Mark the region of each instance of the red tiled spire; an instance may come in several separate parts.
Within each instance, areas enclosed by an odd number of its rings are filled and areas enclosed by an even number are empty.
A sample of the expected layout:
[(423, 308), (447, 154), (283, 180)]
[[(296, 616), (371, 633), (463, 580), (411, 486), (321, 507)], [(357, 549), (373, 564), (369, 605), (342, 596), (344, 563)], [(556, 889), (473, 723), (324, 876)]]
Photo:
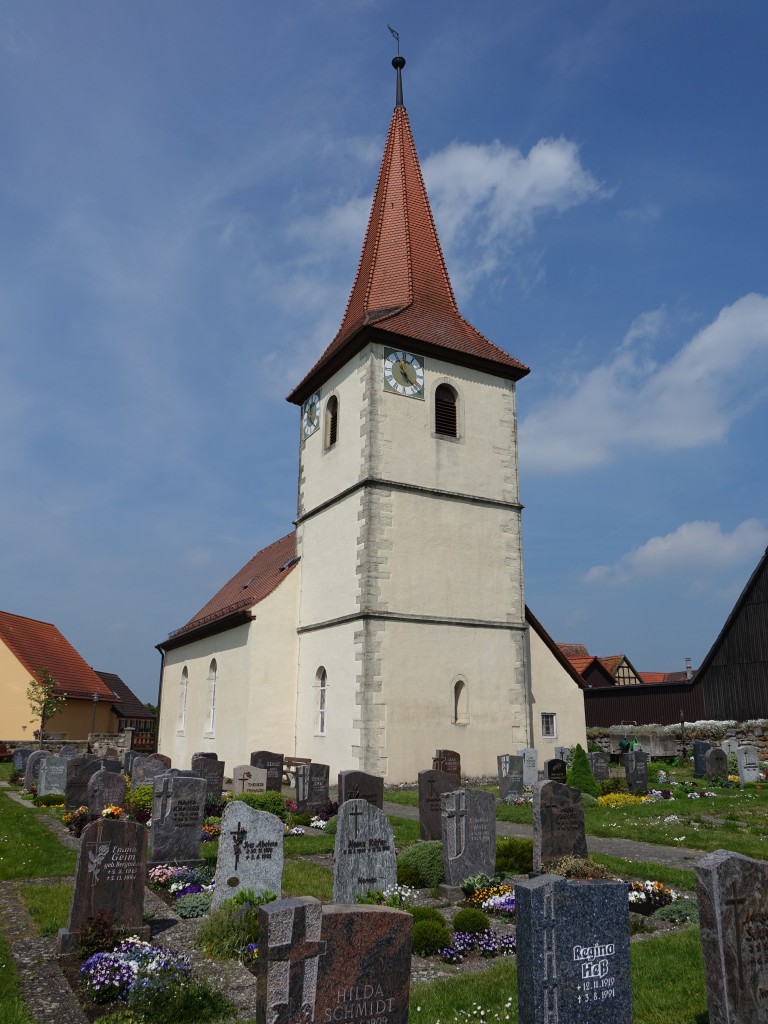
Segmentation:
[(356, 278), (338, 334), (307, 376), (287, 398), (298, 404), (308, 395), (318, 375), (348, 347), (354, 352), (352, 343), (366, 327), (375, 327), (423, 344), (424, 350), (443, 349), (445, 359), (486, 365), (489, 370), (514, 381), (529, 373), (528, 368), (492, 343), (464, 319), (458, 310), (438, 239), (405, 107), (397, 104), (392, 117)]

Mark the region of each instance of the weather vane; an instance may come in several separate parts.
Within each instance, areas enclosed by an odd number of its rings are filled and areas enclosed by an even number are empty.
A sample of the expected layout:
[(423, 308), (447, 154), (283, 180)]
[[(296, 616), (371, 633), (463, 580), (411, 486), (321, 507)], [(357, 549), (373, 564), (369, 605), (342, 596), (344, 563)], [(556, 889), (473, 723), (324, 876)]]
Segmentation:
[(406, 63), (404, 58), (400, 54), (400, 40), (399, 33), (393, 29), (389, 24), (387, 27), (397, 43), (397, 56), (392, 60), (392, 64), (397, 73), (396, 94), (396, 107), (403, 107), (402, 77), (401, 72)]
[(389, 24), (388, 28), (391, 34), (397, 42), (397, 51), (399, 57), (400, 51), (399, 44), (400, 40), (399, 33), (393, 29)]

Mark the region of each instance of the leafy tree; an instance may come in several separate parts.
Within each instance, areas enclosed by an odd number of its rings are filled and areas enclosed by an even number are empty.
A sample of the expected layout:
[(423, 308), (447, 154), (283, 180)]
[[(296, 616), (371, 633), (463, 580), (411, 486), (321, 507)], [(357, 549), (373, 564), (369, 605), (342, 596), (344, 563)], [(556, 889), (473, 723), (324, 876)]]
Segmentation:
[(46, 722), (66, 704), (66, 695), (57, 691), (57, 684), (47, 667), (41, 666), (34, 670), (37, 678), (29, 681), (26, 693), (27, 699), (34, 718), (29, 721), (34, 722), (39, 721), (39, 746), (42, 747)]
[(145, 706), (150, 713), (157, 715), (158, 711), (157, 706), (149, 702), (146, 702)]

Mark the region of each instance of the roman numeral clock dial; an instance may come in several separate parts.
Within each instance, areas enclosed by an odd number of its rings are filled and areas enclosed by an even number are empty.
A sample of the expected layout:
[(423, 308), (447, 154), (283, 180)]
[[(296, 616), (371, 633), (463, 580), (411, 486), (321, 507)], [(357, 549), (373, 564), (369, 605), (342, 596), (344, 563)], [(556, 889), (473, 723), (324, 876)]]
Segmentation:
[(384, 361), (384, 389), (400, 395), (424, 400), (424, 368), (422, 360), (413, 354), (396, 350), (386, 350)]
[(304, 404), (302, 411), (302, 426), (304, 438), (308, 437), (316, 431), (319, 425), (320, 393), (316, 391)]

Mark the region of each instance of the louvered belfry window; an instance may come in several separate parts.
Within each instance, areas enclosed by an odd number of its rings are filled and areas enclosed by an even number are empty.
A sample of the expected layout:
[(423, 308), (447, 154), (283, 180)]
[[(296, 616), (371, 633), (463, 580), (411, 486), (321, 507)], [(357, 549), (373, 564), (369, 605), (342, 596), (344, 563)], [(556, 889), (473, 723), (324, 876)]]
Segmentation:
[(338, 400), (336, 396), (332, 396), (329, 400), (326, 408), (327, 426), (327, 438), (326, 447), (329, 448), (336, 444), (338, 431)]
[(437, 434), (453, 437), (458, 437), (457, 424), (457, 404), (456, 393), (449, 385), (441, 384), (435, 391), (435, 430)]

